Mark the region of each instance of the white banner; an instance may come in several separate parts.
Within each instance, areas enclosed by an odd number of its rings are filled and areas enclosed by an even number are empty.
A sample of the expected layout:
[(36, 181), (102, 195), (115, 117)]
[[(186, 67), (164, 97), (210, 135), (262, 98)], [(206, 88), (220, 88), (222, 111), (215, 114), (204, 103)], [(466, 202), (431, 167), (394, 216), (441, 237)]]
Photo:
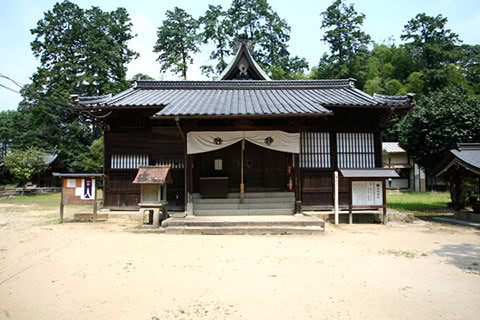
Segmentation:
[(290, 153), (299, 153), (300, 149), (300, 133), (288, 133), (277, 130), (273, 131), (201, 131), (197, 132), (193, 131), (187, 134), (187, 154), (194, 154), (212, 151), (227, 147), (243, 139), (266, 148), (278, 151)]

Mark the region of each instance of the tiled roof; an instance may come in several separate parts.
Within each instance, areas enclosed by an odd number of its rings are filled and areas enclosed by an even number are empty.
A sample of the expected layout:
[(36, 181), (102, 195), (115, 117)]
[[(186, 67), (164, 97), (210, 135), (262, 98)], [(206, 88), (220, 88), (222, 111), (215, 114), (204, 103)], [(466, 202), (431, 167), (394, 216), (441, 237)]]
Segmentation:
[[(111, 98), (92, 103), (87, 101), (97, 101), (92, 97), (80, 98), (80, 105), (101, 109), (157, 107), (161, 110), (154, 116), (158, 117), (179, 116), (220, 116), (303, 115), (328, 114), (332, 112), (328, 108), (337, 106), (358, 107), (393, 107), (382, 100), (371, 96), (354, 87), (354, 82), (351, 78), (341, 80), (282, 81), (249, 80), (245, 81), (228, 80), (220, 81), (136, 81), (135, 86)], [(410, 100), (405, 95), (403, 103), (397, 103), (394, 107), (410, 107)]]
[(412, 100), (415, 95), (416, 94), (410, 93), (406, 94), (408, 95), (400, 96), (388, 96), (384, 95), (376, 94), (375, 93), (373, 97), (377, 100), (383, 102), (383, 104), (390, 106), (394, 106), (407, 104), (408, 102)]
[(454, 149), (449, 151), (455, 156), (455, 157), (469, 165), (478, 169), (480, 169), (480, 143), (463, 143), (458, 145), (458, 146), (459, 151)]
[(405, 153), (406, 151), (402, 148), (400, 147), (398, 142), (383, 142), (382, 145), (382, 149), (389, 153)]
[(112, 98), (112, 94), (106, 94), (108, 95), (97, 96), (93, 96), (81, 97), (75, 96), (73, 97), (74, 101), (75, 102), (81, 105), (95, 105), (102, 104), (106, 102)]
[(480, 176), (480, 143), (459, 143), (457, 149), (452, 149), (448, 155), (444, 159), (433, 171), (436, 176), (441, 176), (447, 173), (451, 167), (456, 168), (461, 167), (475, 175)]

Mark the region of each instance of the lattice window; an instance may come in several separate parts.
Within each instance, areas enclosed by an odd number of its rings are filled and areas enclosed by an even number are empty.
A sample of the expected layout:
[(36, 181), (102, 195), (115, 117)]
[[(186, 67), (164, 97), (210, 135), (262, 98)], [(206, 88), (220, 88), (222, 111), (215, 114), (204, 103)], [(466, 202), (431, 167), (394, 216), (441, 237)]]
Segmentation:
[(300, 168), (330, 168), (331, 166), (329, 133), (323, 132), (305, 132), (301, 134), (301, 140), (300, 163)]
[(168, 159), (170, 160), (162, 160), (156, 161), (156, 165), (159, 166), (163, 166), (170, 165), (172, 169), (183, 169), (184, 167), (184, 161), (182, 160)]
[(148, 155), (142, 154), (113, 154), (111, 157), (111, 169), (137, 169), (141, 166), (145, 166), (149, 165), (149, 159)]
[(339, 168), (375, 168), (375, 162), (374, 133), (337, 133), (337, 163)]

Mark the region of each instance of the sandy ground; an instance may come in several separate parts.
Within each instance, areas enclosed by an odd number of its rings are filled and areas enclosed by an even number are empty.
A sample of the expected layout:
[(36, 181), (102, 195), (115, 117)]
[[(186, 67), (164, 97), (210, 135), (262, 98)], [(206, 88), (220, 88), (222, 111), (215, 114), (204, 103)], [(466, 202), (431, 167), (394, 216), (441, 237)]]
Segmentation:
[(0, 319), (316, 319), (478, 319), (480, 312), (480, 230), (419, 221), (413, 224), (371, 225), (364, 224), (329, 226), (323, 236), (205, 236), (150, 234), (136, 234), (128, 231), (133, 227), (126, 222), (82, 223), (54, 224), (56, 213), (52, 211), (37, 211), (35, 207), (0, 205)]

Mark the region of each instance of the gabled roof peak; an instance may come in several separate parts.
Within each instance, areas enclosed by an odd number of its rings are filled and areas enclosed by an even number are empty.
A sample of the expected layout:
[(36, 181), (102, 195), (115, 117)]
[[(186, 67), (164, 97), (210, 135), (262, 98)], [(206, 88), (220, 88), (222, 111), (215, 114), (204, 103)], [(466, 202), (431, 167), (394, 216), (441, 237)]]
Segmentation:
[(235, 46), (236, 55), (232, 61), (224, 70), (220, 75), (218, 79), (225, 80), (271, 80), (271, 79), (252, 57), (250, 50), (253, 50), (253, 45), (251, 41), (245, 38), (240, 38), (237, 42)]

